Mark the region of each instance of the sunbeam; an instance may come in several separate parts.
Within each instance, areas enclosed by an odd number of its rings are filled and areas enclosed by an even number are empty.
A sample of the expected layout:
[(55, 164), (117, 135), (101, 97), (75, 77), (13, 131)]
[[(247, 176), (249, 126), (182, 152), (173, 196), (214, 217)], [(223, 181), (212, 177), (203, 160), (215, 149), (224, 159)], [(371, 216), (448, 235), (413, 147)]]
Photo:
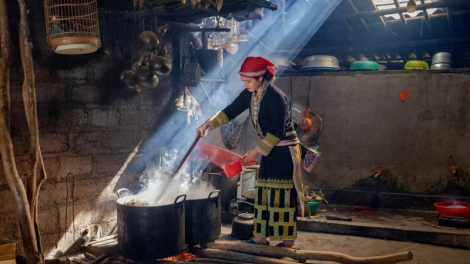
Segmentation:
[[(238, 70), (245, 57), (249, 55), (256, 55), (268, 58), (273, 57), (277, 51), (282, 49), (297, 50), (305, 46), (309, 40), (340, 2), (340, 0), (300, 0), (294, 1), (280, 0), (276, 11), (265, 11), (264, 16), (261, 20), (255, 21), (249, 31), (248, 42), (240, 43), (238, 51), (233, 55), (229, 54), (224, 57), (223, 72), (225, 76), (225, 82), (215, 88), (216, 94), (206, 94), (201, 84), (197, 87), (192, 88), (192, 94), (199, 102), (202, 112), (202, 120), (191, 120), (190, 125), (186, 124), (186, 120), (181, 112), (177, 112), (171, 116), (145, 144), (143, 153), (157, 152), (162, 147), (176, 149), (184, 153), (195, 137), (195, 127), (200, 124), (217, 110), (209, 102), (209, 95), (216, 101), (216, 107), (222, 108), (231, 102), (234, 97), (244, 89), (243, 85), (239, 79)], [(298, 54), (294, 53), (289, 54), (289, 59), (293, 58)], [(163, 174), (159, 170), (156, 174)]]

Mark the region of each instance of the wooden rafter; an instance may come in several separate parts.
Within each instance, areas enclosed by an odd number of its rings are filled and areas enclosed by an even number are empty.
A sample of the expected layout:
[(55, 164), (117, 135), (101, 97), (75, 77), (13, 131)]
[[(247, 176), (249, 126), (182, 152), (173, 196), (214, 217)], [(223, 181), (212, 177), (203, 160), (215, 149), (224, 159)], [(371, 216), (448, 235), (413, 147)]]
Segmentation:
[[(369, 27), (362, 17), (358, 19), (360, 20), (360, 21), (363, 26), (368, 33), (368, 34), (371, 39), (375, 39), (375, 38), (372, 33)], [(358, 11), (353, 2), (351, 1), (353, 0), (348, 0), (349, 3), (352, 8), (355, 12), (359, 12)], [(344, 21), (349, 24), (345, 19)]]
[[(434, 33), (431, 27), (430, 22), (429, 16), (427, 10), (425, 9), (424, 8), (423, 13), (424, 17), (427, 29), (428, 29), (429, 33), (432, 38), (434, 37)], [(421, 0), (421, 4), (424, 4), (424, 0)]]
[[(368, 33), (370, 39), (374, 40), (375, 42), (376, 38), (372, 33), (368, 25), (363, 18), (359, 18), (359, 19), (361, 22), (361, 23)], [(363, 55), (370, 60), (376, 60), (375, 59), (375, 54), (374, 54), (370, 52), (364, 52), (364, 54)], [(358, 11), (352, 0), (348, 0), (349, 4), (354, 11), (357, 12), (359, 12)], [(345, 20), (343, 19), (344, 22), (349, 25), (349, 23)], [(369, 58), (370, 56), (370, 59)]]
[[(401, 20), (408, 35), (409, 36), (411, 35), (408, 25), (407, 21), (403, 14), (403, 12), (399, 12), (400, 20)], [(399, 4), (398, 0), (394, 0), (394, 3), (397, 8), (401, 7), (399, 5)]]
[(343, 19), (341, 19), (341, 15), (335, 10), (334, 12), (333, 10), (333, 16), (335, 16), (344, 26), (348, 32), (346, 35), (351, 43), (352, 42), (355, 40), (354, 36), (356, 35), (354, 29)]
[[(373, 17), (391, 14), (407, 12), (407, 7), (398, 7), (396, 8), (386, 9), (382, 10), (362, 11), (355, 13), (351, 13), (343, 15), (345, 19), (352, 19), (360, 17)], [(470, 2), (465, 0), (459, 0), (461, 1), (455, 0), (457, 1), (445, 2), (434, 2), (421, 5), (417, 5), (417, 11), (422, 10), (434, 8), (440, 8), (456, 6), (469, 6)]]
[(447, 17), (447, 21), (449, 28), (450, 35), (453, 36), (455, 35), (454, 24), (453, 16), (451, 14), (450, 16), (449, 8), (447, 7), (445, 8)]
[[(443, 13), (439, 13), (441, 14), (432, 14), (428, 16), (429, 20), (431, 20), (442, 17), (447, 17), (447, 14)], [(469, 11), (465, 10), (457, 11), (452, 11), (451, 14), (455, 16), (456, 15), (465, 15), (470, 13), (470, 8)], [(408, 22), (418, 20), (422, 20), (422, 18), (420, 17), (413, 17), (405, 19), (408, 21)], [(402, 23), (401, 20), (392, 20), (385, 22), (388, 24)], [(379, 26), (379, 23), (375, 22), (376, 23), (372, 22), (373, 23), (369, 23), (369, 26)], [(321, 28), (320, 28), (321, 29), (317, 32), (321, 32), (325, 30)], [(331, 21), (332, 20), (325, 22), (327, 23)]]

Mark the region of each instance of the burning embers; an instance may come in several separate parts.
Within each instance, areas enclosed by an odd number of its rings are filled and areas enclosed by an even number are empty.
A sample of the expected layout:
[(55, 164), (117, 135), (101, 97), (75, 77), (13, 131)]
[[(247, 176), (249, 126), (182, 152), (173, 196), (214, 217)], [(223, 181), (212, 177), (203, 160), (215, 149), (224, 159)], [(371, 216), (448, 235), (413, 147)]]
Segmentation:
[[(112, 249), (107, 251), (108, 256), (105, 260), (100, 263), (104, 264), (137, 264), (140, 262), (137, 262), (122, 255), (113, 248)], [(197, 256), (191, 253), (190, 253), (188, 248), (185, 249), (185, 250), (175, 255), (155, 260), (155, 263), (183, 261), (197, 258)], [(87, 264), (89, 262), (83, 261)]]
[(166, 262), (181, 261), (188, 260), (197, 258), (197, 256), (193, 254), (189, 253), (189, 251), (187, 250), (184, 251), (179, 253), (179, 254), (172, 256), (160, 259), (157, 259), (157, 261), (168, 261)]

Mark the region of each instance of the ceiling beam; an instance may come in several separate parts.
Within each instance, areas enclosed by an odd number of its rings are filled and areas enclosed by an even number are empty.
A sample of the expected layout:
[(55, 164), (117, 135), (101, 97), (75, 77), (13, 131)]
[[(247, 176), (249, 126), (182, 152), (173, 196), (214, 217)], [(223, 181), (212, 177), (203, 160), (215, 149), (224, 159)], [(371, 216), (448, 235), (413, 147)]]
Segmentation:
[[(367, 24), (362, 17), (358, 19), (362, 22), (361, 23), (364, 27), (368, 33), (368, 34), (371, 39), (375, 39), (373, 35), (370, 30), (369, 26)], [(352, 9), (356, 12), (358, 12), (358, 11), (356, 7), (352, 1), (353, 0), (348, 0), (349, 3)], [(344, 21), (349, 24), (346, 20), (342, 20)]]
[[(410, 32), (407, 21), (404, 16), (403, 13), (400, 12), (399, 15), (401, 20), (408, 35), (409, 36), (411, 35)], [(398, 0), (394, 0), (395, 5), (398, 9), (399, 5)]]
[(448, 26), (449, 26), (450, 35), (453, 36), (455, 35), (454, 25), (453, 16), (452, 16), (450, 11), (449, 8), (445, 8), (446, 13), (447, 17)]
[[(359, 12), (355, 13), (344, 14), (343, 17), (345, 19), (372, 17), (386, 15), (390, 14), (407, 12), (407, 7), (398, 7), (396, 8), (386, 9), (382, 10), (364, 11)], [(440, 8), (456, 6), (470, 6), (470, 1), (464, 0), (459, 1), (455, 1), (435, 2), (421, 5), (417, 5), (417, 10), (423, 10), (433, 8)]]
[[(430, 19), (430, 20), (441, 17), (447, 17), (447, 14), (445, 13), (440, 13), (438, 14), (432, 14), (427, 17)], [(465, 15), (470, 13), (470, 10), (462, 10), (464, 11), (454, 11), (450, 13), (453, 15)], [(405, 19), (409, 22), (409, 21), (418, 20), (422, 20), (422, 17), (413, 17)], [(386, 22), (388, 24), (401, 23), (401, 20), (390, 20)], [(376, 22), (371, 22), (373, 23), (369, 23), (369, 27), (372, 26), (380, 26), (380, 23)], [(322, 27), (321, 26), (317, 32), (318, 33), (328, 31)], [(329, 22), (333, 21), (332, 20), (328, 20), (324, 23), (326, 24)], [(344, 30), (344, 28), (343, 28), (339, 28), (337, 29)], [(470, 5), (469, 8), (470, 9)]]

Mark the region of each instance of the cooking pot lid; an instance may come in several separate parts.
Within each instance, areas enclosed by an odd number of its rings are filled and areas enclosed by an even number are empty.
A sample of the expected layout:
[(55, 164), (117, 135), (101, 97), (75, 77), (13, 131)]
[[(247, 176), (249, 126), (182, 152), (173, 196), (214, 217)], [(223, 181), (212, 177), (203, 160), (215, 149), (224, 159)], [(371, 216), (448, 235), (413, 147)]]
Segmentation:
[(239, 218), (248, 220), (253, 219), (254, 219), (254, 215), (249, 213), (242, 213), (238, 215)]
[(248, 199), (255, 199), (256, 194), (256, 190), (254, 189), (250, 189), (245, 191), (242, 193), (242, 196)]

